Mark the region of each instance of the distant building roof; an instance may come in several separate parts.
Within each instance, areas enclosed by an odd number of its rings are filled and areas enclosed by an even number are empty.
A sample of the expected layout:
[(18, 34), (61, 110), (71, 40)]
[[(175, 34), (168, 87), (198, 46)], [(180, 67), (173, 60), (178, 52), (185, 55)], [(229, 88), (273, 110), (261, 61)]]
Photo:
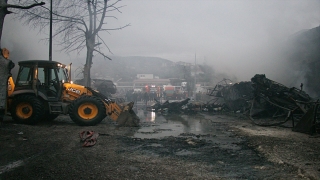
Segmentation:
[(137, 83), (153, 83), (151, 82), (158, 83), (168, 83), (171, 81), (168, 79), (136, 79), (132, 82)]

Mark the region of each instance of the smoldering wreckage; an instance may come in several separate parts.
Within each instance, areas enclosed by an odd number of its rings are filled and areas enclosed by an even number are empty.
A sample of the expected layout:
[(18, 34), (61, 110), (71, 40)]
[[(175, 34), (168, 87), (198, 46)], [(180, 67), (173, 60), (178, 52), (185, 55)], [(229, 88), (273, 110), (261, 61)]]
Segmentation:
[[(207, 95), (211, 97), (208, 102), (198, 102), (188, 98), (180, 101), (164, 101), (156, 100), (151, 106), (124, 102), (120, 99), (108, 97), (108, 93), (113, 94), (116, 87), (111, 82), (94, 80), (96, 88), (100, 88), (100, 92), (90, 88), (70, 83), (66, 76), (64, 82), (49, 76), (40, 85), (36, 76), (28, 76), (32, 81), (12, 81), (6, 82), (10, 69), (9, 60), (0, 57), (2, 78), (0, 97), (0, 109), (5, 110), (7, 99), (6, 94), (13, 100), (9, 106), (12, 118), (7, 118), (1, 127), (2, 159), (0, 166), (0, 179), (46, 179), (50, 178), (65, 179), (72, 177), (79, 179), (208, 179), (217, 179), (221, 177), (225, 179), (261, 179), (277, 173), (269, 179), (294, 179), (297, 173), (287, 174), (301, 170), (299, 164), (304, 163), (302, 170), (308, 172), (303, 174), (319, 179), (317, 174), (313, 175), (313, 169), (309, 170), (311, 166), (318, 167), (318, 153), (308, 153), (304, 161), (289, 161), (297, 155), (289, 151), (302, 147), (299, 153), (311, 151), (316, 152), (318, 148), (316, 138), (309, 139), (312, 143), (305, 143), (301, 141), (295, 145), (294, 140), (299, 140), (301, 136), (291, 139), (292, 132), (287, 134), (290, 139), (275, 140), (269, 137), (252, 135), (247, 135), (247, 131), (239, 131), (235, 134), (235, 129), (246, 128), (261, 133), (259, 128), (246, 122), (238, 124), (238, 119), (233, 117), (229, 119), (226, 115), (204, 118), (208, 114), (224, 113), (228, 114), (245, 115), (258, 125), (263, 126), (283, 125), (292, 122), (293, 130), (310, 134), (315, 134), (319, 132), (319, 103), (307, 95), (302, 89), (288, 88), (267, 78), (263, 75), (256, 75), (248, 82), (232, 83), (228, 80), (224, 79), (213, 88), (208, 90)], [(56, 112), (62, 103), (57, 97), (61, 97), (61, 91), (67, 99), (66, 103), (70, 103), (74, 111), (68, 111), (70, 117), (64, 116), (56, 122), (50, 122), (37, 126), (27, 126), (22, 124), (35, 124), (37, 119), (46, 120), (57, 118)], [(63, 66), (56, 62), (32, 61), (19, 63), (19, 67), (34, 66), (33, 73), (37, 75), (35, 69), (50, 67), (57, 72), (66, 72)], [(160, 114), (158, 121), (139, 122), (142, 112), (148, 115)], [(189, 122), (196, 122), (195, 126), (205, 127), (202, 135), (190, 131)], [(273, 157), (279, 156), (278, 151), (274, 152), (268, 149), (278, 149), (282, 152), (284, 165), (273, 162)], [(35, 91), (49, 97), (57, 96), (49, 101), (39, 101), (40, 96), (27, 94)], [(108, 115), (110, 120), (103, 122), (108, 126), (103, 125), (92, 127), (87, 126), (99, 124)], [(25, 98), (14, 99), (11, 95), (18, 92)], [(85, 177), (80, 172), (90, 172), (91, 177)], [(270, 158), (265, 156), (265, 152), (275, 155)], [(140, 108), (137, 115), (133, 112), (134, 108)], [(170, 114), (174, 114), (174, 120), (170, 122)], [(65, 91), (72, 88), (82, 91)], [(187, 131), (181, 133), (176, 129), (183, 129)], [(56, 90), (54, 82), (60, 83)], [(47, 111), (50, 106), (56, 111)], [(21, 70), (29, 70), (32, 68), (21, 68)], [(159, 139), (149, 137), (158, 135)], [(73, 126), (76, 124), (83, 125), (83, 127)], [(92, 124), (87, 124), (90, 120), (94, 120)], [(190, 169), (195, 171), (190, 176)], [(173, 131), (179, 133), (171, 136)], [(236, 124), (237, 128), (228, 125)], [(199, 112), (200, 116), (192, 116)], [(95, 148), (79, 148), (79, 146)], [(312, 148), (306, 150), (305, 145)], [(243, 136), (250, 139), (243, 140)], [(170, 124), (174, 121), (180, 123)], [(81, 144), (77, 142), (80, 137)], [(186, 119), (184, 114), (189, 114)], [(47, 106), (41, 105), (47, 102)], [(16, 112), (16, 118), (12, 116)], [(160, 135), (166, 135), (165, 139)], [(282, 131), (280, 127), (277, 132)], [(111, 121), (112, 117), (116, 122)], [(270, 142), (265, 146), (261, 145)], [(115, 130), (120, 127), (120, 131)], [(134, 126), (139, 128), (130, 128)]]
[[(178, 113), (193, 114), (201, 111), (214, 112), (225, 112), (240, 113), (251, 119), (256, 125), (265, 126), (283, 125), (289, 121), (292, 121), (292, 130), (309, 134), (315, 134), (320, 131), (319, 122), (319, 101), (312, 98), (302, 90), (294, 87), (290, 88), (269, 79), (263, 74), (256, 74), (249, 82), (232, 83), (229, 79), (224, 79), (217, 84), (213, 89), (208, 89), (207, 94), (212, 97), (210, 101), (204, 102), (190, 101), (190, 98), (179, 101), (170, 102), (168, 101), (162, 102), (156, 99), (154, 104), (146, 108), (146, 110), (155, 111), (164, 115), (171, 113)], [(60, 85), (57, 89), (67, 85), (71, 87), (80, 88), (83, 93), (87, 92), (88, 97), (84, 98), (80, 94), (72, 94), (73, 101), (71, 101), (71, 107), (79, 107), (88, 100), (94, 101), (92, 107), (97, 107), (108, 110), (106, 115), (103, 110), (101, 115), (96, 119), (94, 115), (90, 115), (95, 111), (88, 111), (86, 108), (83, 113), (79, 111), (69, 111), (70, 118), (80, 125), (94, 125), (100, 122), (108, 113), (112, 119), (117, 120), (117, 127), (126, 126), (139, 126), (139, 118), (132, 109), (133, 109), (134, 102), (127, 103), (118, 98), (114, 99), (108, 97), (116, 92), (116, 88), (112, 81), (93, 79), (95, 83), (94, 87), (97, 91), (88, 87), (81, 86), (81, 81), (78, 82), (79, 85), (66, 82), (71, 82), (71, 76), (65, 78), (66, 83)], [(49, 96), (47, 91), (41, 89), (42, 84), (45, 88), (54, 84), (52, 79), (51, 81), (24, 87), (28, 88), (28, 92), (35, 91), (39, 93), (44, 93), (43, 96)], [(13, 117), (21, 121), (29, 120), (27, 124), (36, 124), (37, 118), (25, 112), (25, 108), (21, 108), (21, 113)], [(62, 102), (58, 101), (50, 102), (46, 102), (49, 109), (58, 106), (65, 107), (66, 102), (70, 103), (70, 98)], [(37, 66), (42, 63), (44, 67), (49, 62), (39, 61), (30, 61), (29, 64), (32, 63)], [(46, 110), (48, 115), (52, 115), (54, 120), (58, 114), (51, 114), (59, 111)], [(18, 94), (18, 89), (8, 90), (8, 94)], [(54, 95), (58, 97), (60, 93), (68, 93), (63, 90), (57, 91)], [(14, 106), (11, 109), (11, 115), (16, 113)], [(57, 61), (52, 64), (57, 69), (56, 64), (61, 65)], [(20, 62), (19, 65), (23, 67), (26, 63)], [(39, 80), (40, 76), (35, 75), (35, 80)], [(39, 105), (38, 112), (43, 112)], [(9, 72), (2, 71), (7, 75)], [(7, 62), (6, 57), (3, 62)], [(6, 69), (9, 71), (13, 67)], [(26, 119), (25, 114), (29, 115)], [(87, 119), (93, 119), (91, 122)], [(15, 85), (12, 80), (11, 84)], [(6, 87), (4, 82), (3, 87)], [(40, 99), (38, 104), (41, 104)], [(63, 81), (55, 83), (58, 84)], [(30, 105), (27, 109), (32, 107)], [(13, 99), (13, 105), (15, 104)]]
[[(234, 83), (228, 79), (224, 79), (216, 84), (214, 88), (207, 90), (207, 95), (213, 98), (206, 102), (191, 101), (190, 97), (180, 101), (168, 101), (162, 102), (154, 98), (155, 103), (145, 108), (148, 111), (154, 111), (164, 115), (181, 113), (186, 114), (195, 114), (199, 112), (223, 112), (241, 114), (250, 119), (255, 125), (264, 126), (280, 126), (285, 124), (290, 120), (292, 129), (294, 131), (310, 134), (316, 134), (320, 132), (319, 109), (319, 101), (310, 97), (303, 89), (303, 84), (301, 84), (300, 89), (293, 87), (289, 88), (279, 83), (269, 79), (263, 74), (257, 74), (249, 81)], [(110, 97), (118, 90), (111, 80), (92, 79), (92, 87), (105, 96)], [(130, 113), (135, 115), (131, 117), (124, 112), (117, 121), (117, 127), (125, 126), (128, 127), (139, 126), (139, 117), (132, 112)], [(124, 103), (124, 98), (113, 98), (113, 100), (119, 104)], [(76, 84), (83, 85), (84, 79), (75, 81)], [(133, 101), (129, 106), (133, 107)]]
[(169, 113), (179, 113), (192, 114), (203, 111), (210, 112), (223, 113), (221, 112), (240, 114), (252, 120), (255, 125), (262, 126), (280, 126), (291, 122), (291, 127), (293, 131), (314, 135), (320, 133), (320, 116), (319, 101), (312, 98), (304, 91), (302, 89), (304, 84), (301, 84), (301, 90), (294, 87), (289, 88), (279, 83), (269, 79), (263, 74), (256, 74), (250, 81), (235, 83), (228, 79), (224, 79), (215, 85), (213, 89), (208, 89), (207, 94), (213, 98), (206, 102), (190, 102), (190, 98), (180, 101), (172, 102), (166, 101), (163, 103), (157, 100), (148, 109), (165, 115)]

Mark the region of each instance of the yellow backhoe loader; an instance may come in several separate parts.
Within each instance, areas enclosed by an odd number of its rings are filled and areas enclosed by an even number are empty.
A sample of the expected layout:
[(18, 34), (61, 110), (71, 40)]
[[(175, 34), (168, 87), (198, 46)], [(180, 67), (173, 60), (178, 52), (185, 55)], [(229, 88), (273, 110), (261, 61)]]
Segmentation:
[(16, 81), (14, 82), (12, 77), (9, 77), (8, 81), (7, 102), (7, 109), (11, 114), (12, 118), (19, 123), (30, 124), (34, 124), (42, 120), (52, 120), (59, 116), (59, 114), (69, 114), (70, 117), (76, 124), (84, 126), (90, 126), (98, 124), (108, 115), (113, 121), (121, 121), (122, 125), (128, 121), (132, 121), (128, 124), (134, 125), (138, 125), (139, 119), (132, 109), (133, 105), (133, 102), (121, 104), (118, 104), (101, 93), (91, 88), (76, 84), (73, 84), (71, 80), (71, 63), (69, 68), (65, 65), (55, 61), (40, 60), (19, 61), (19, 69)]

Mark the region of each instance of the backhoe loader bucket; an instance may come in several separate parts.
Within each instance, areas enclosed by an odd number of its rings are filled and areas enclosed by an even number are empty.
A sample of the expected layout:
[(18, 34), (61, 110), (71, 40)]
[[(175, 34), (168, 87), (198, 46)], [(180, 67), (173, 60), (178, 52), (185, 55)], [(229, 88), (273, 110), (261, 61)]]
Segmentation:
[(120, 103), (110, 99), (104, 95), (96, 91), (89, 87), (87, 87), (92, 93), (95, 96), (99, 97), (103, 100), (106, 107), (106, 114), (113, 120), (117, 122), (118, 126), (119, 127), (123, 126), (130, 127), (135, 127), (139, 125), (140, 120), (139, 118), (132, 109), (134, 104), (134, 102), (124, 102)]
[(139, 124), (140, 120), (139, 118), (132, 109), (134, 103), (132, 102), (128, 103), (122, 103), (123, 109), (119, 116), (118, 115), (117, 121), (118, 127), (137, 127)]

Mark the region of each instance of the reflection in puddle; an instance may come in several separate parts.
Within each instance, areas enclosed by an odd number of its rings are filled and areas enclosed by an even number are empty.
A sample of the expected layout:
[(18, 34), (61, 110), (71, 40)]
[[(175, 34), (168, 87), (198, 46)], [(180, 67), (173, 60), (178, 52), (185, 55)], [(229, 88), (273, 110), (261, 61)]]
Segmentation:
[(177, 136), (183, 133), (204, 134), (208, 133), (212, 133), (211, 125), (211, 121), (205, 119), (201, 116), (192, 116), (176, 115), (164, 116), (160, 114), (153, 112), (138, 110), (137, 114), (140, 118), (140, 123), (141, 127), (138, 132), (133, 136), (139, 138), (159, 138), (169, 136)]
[(140, 122), (155, 122), (156, 117), (156, 113), (155, 112), (151, 112), (143, 110), (138, 110), (137, 116), (138, 115), (140, 119)]
[[(156, 117), (155, 112), (151, 112), (150, 115), (151, 113), (150, 122), (154, 122), (155, 120), (155, 115)], [(149, 113), (148, 112), (148, 114), (149, 114)], [(147, 120), (147, 119), (146, 118), (146, 120)]]
[[(160, 114), (153, 112), (141, 110), (137, 110), (137, 114), (140, 118), (140, 127), (133, 136), (135, 138), (147, 139), (154, 138), (158, 139), (171, 136), (176, 137), (189, 137), (197, 139), (203, 139), (211, 141), (220, 144), (221, 147), (229, 149), (236, 149), (240, 148), (233, 144), (235, 144), (241, 140), (232, 136), (232, 132), (226, 130), (223, 123), (216, 123), (207, 118), (207, 119), (200, 115), (189, 116), (187, 115), (172, 115), (164, 116)], [(187, 154), (191, 152), (181, 152), (181, 154)], [(212, 116), (216, 119), (220, 118)]]

